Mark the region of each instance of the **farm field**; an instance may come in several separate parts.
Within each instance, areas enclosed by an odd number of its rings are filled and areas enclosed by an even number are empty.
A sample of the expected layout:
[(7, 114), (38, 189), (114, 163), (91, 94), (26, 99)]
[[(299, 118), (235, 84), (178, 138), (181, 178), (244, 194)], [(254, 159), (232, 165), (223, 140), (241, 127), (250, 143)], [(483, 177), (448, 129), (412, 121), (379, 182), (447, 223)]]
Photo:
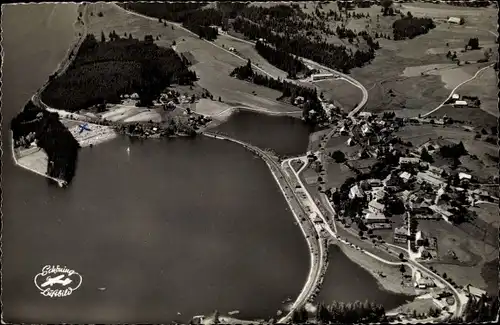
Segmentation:
[(431, 116), (440, 118), (446, 115), (446, 116), (459, 121), (463, 121), (473, 126), (480, 127), (484, 127), (489, 128), (497, 125), (497, 121), (495, 116), (484, 110), (479, 107), (461, 107), (450, 105), (444, 105), (438, 110), (431, 115)]
[[(165, 47), (170, 47), (173, 41), (177, 41), (180, 37), (185, 37), (190, 35), (187, 31), (177, 28), (172, 29), (171, 25), (165, 26), (156, 20), (144, 18), (129, 12), (112, 3), (101, 2), (89, 4), (89, 11), (94, 13), (89, 20), (88, 32), (94, 34), (99, 39), (102, 31), (107, 39), (110, 32), (115, 31), (121, 37), (125, 37), (125, 33), (132, 34), (133, 38), (142, 40), (147, 35), (152, 35), (155, 40), (158, 35), (159, 39), (154, 42), (158, 45)], [(102, 12), (102, 17), (97, 16), (99, 12)]]
[[(464, 8), (445, 5), (433, 5), (421, 3), (402, 4), (395, 4), (395, 9), (399, 9), (405, 13), (409, 11), (416, 17), (433, 17), (437, 26), (426, 34), (420, 35), (410, 40), (396, 41), (384, 39), (377, 39), (381, 47), (372, 63), (362, 68), (353, 69), (351, 75), (362, 83), (369, 91), (369, 97), (366, 110), (375, 112), (390, 111), (395, 111), (398, 116), (409, 117), (424, 113), (436, 107), (446, 99), (451, 89), (459, 83), (469, 78), (481, 67), (486, 65), (473, 63), (478, 59), (483, 58), (483, 50), (490, 48), (496, 49), (495, 36), (491, 33), (496, 31), (493, 21), (497, 13), (496, 9), (486, 9)], [(380, 5), (370, 8), (356, 8), (353, 12), (362, 13), (370, 13), (371, 18), (355, 19), (350, 20), (346, 27), (357, 30), (365, 30), (367, 25), (369, 31), (393, 35), (391, 25), (400, 16), (384, 17), (380, 14)], [(428, 66), (434, 64), (450, 68), (434, 71), (420, 76), (415, 73), (411, 76), (402, 73), (406, 70), (426, 70)], [(472, 37), (478, 37), (480, 45), (484, 49), (461, 53), (468, 41)], [(444, 21), (454, 14), (464, 17), (466, 23), (462, 26), (450, 25)], [(463, 64), (459, 67), (445, 56), (448, 51), (457, 51), (458, 58)], [(375, 17), (381, 15), (377, 24)], [(464, 65), (464, 61), (470, 61), (470, 64)], [(491, 92), (491, 96), (495, 96), (497, 92)], [(493, 62), (496, 58), (491, 58), (489, 62)], [(489, 89), (484, 91), (490, 93)], [(388, 93), (392, 90), (393, 94)]]
[(301, 111), (297, 107), (275, 100), (282, 95), (280, 92), (269, 88), (257, 85), (228, 76), (235, 68), (245, 64), (245, 61), (203, 40), (190, 36), (178, 41), (175, 49), (179, 53), (189, 52), (197, 62), (189, 68), (196, 73), (199, 79), (196, 83), (203, 88), (207, 89), (217, 100), (220, 96), (223, 102), (230, 106), (236, 107), (240, 106), (264, 110), (270, 110), (276, 112), (288, 112)]
[(331, 79), (314, 82), (314, 84), (317, 88), (319, 93), (323, 92), (323, 94), (326, 100), (333, 101), (334, 104), (342, 109), (346, 112), (350, 112), (362, 99), (362, 94), (361, 90), (342, 78), (337, 79)]
[(217, 39), (213, 42), (216, 44), (226, 49), (233, 47), (237, 54), (245, 59), (250, 59), (252, 63), (269, 73), (274, 77), (284, 79), (287, 77), (287, 73), (279, 69), (272, 65), (266, 60), (261, 56), (259, 55), (254, 46), (248, 43), (238, 40), (226, 35), (219, 35)]
[(328, 189), (333, 187), (338, 188), (350, 177), (356, 177), (355, 173), (344, 164), (339, 164), (332, 161), (328, 163), (326, 168), (327, 170), (326, 183), (326, 188)]
[[(443, 261), (426, 263), (433, 266), (441, 275), (444, 272), (459, 285), (465, 286), (469, 283), (481, 289), (486, 289), (488, 285), (481, 275), (481, 270), (484, 264), (498, 257), (498, 246), (493, 246), (483, 241), (469, 231), (465, 231), (458, 227), (449, 224), (442, 220), (438, 221), (424, 220), (419, 220), (419, 229), (430, 236), (437, 237), (438, 253), (441, 260)], [(455, 261), (447, 256), (448, 251), (453, 251), (459, 259)]]
[(480, 74), (477, 78), (462, 86), (461, 86), (457, 92), (461, 95), (476, 96), (480, 99), (481, 103), (480, 109), (490, 114), (489, 121), (495, 120), (493, 117), (499, 118), (498, 104), (498, 81), (497, 72), (492, 68), (488, 68)]

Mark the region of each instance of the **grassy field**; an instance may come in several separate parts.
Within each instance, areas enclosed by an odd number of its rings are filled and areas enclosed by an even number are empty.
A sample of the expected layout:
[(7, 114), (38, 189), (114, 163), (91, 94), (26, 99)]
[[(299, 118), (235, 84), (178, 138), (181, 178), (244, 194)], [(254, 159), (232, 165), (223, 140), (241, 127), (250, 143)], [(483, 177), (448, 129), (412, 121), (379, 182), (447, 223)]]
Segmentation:
[[(157, 21), (144, 18), (128, 12), (111, 3), (100, 2), (89, 4), (89, 11), (94, 12), (89, 21), (88, 32), (93, 34), (99, 39), (102, 30), (106, 37), (114, 30), (121, 38), (126, 34), (132, 34), (134, 38), (143, 39), (145, 35), (152, 35), (155, 39), (158, 35), (160, 39), (155, 42), (160, 46), (171, 47), (172, 41), (176, 41), (180, 38), (191, 35), (189, 33), (179, 28), (172, 29), (172, 26), (165, 26)], [(103, 16), (98, 18), (98, 12), (102, 12)]]
[(225, 35), (219, 35), (217, 39), (214, 43), (226, 49), (234, 48), (237, 54), (245, 59), (250, 59), (252, 63), (256, 65), (272, 75), (277, 78), (285, 79), (287, 77), (287, 73), (277, 68), (269, 63), (269, 62), (259, 55), (254, 46), (248, 43), (240, 41)]
[[(460, 229), (464, 226), (459, 227), (453, 226), (442, 220), (441, 221), (419, 220), (419, 229), (432, 236), (438, 238), (438, 256), (444, 260), (442, 262), (430, 263), (441, 275), (444, 272), (459, 285), (465, 286), (469, 283), (483, 289), (487, 289), (488, 285), (480, 274), (484, 264), (498, 257), (498, 245), (494, 246), (486, 243), (479, 237), (469, 229)], [(453, 261), (446, 257), (448, 250), (452, 250), (458, 256), (458, 261)]]
[(433, 303), (433, 299), (431, 298), (427, 298), (429, 299), (416, 299), (413, 301), (409, 303), (390, 311), (392, 313), (403, 313), (411, 315), (414, 309), (418, 314), (424, 313), (422, 314), (426, 314), (429, 312), (430, 308), (436, 308), (437, 306)]
[[(496, 9), (486, 9), (464, 8), (445, 5), (432, 5), (417, 3), (410, 3), (400, 7), (397, 3), (394, 7), (405, 13), (409, 11), (416, 17), (432, 17), (436, 23), (436, 28), (411, 40), (395, 41), (384, 39), (378, 39), (382, 49), (377, 51), (376, 57), (371, 64), (363, 68), (353, 69), (352, 76), (361, 82), (369, 91), (369, 99), (367, 105), (367, 110), (377, 112), (394, 110), (400, 116), (414, 116), (428, 111), (438, 106), (449, 94), (451, 87), (467, 79), (474, 74), (481, 65), (475, 64), (463, 65), (459, 68), (444, 55), (449, 51), (457, 51), (458, 58), (462, 61), (468, 60), (472, 61), (482, 57), (483, 50), (461, 53), (470, 37), (478, 37), (480, 44), (483, 48), (496, 48), (495, 37), (490, 31), (497, 31), (494, 22), (494, 17), (497, 13)], [(358, 30), (364, 30), (368, 24), (370, 31), (393, 34), (390, 25), (400, 16), (388, 17), (381, 16), (379, 5), (371, 8), (355, 8), (355, 12), (370, 13), (371, 19), (352, 19), (347, 26)], [(432, 74), (423, 76), (415, 75), (410, 77), (402, 75), (405, 68), (423, 70), (433, 64), (437, 64), (449, 66), (449, 68), (431, 72)], [(465, 17), (466, 23), (462, 26), (450, 25), (444, 22), (447, 18), (456, 14)], [(496, 92), (486, 87), (486, 96), (496, 96)], [(486, 104), (485, 109), (489, 110), (490, 104)], [(392, 88), (394, 95), (388, 94)], [(380, 14), (378, 23), (375, 17)], [(479, 90), (472, 89), (476, 94)], [(489, 61), (493, 62), (494, 58)]]
[(342, 108), (344, 111), (349, 112), (362, 100), (362, 94), (361, 90), (354, 86), (350, 83), (345, 80), (341, 79), (331, 79), (315, 82), (314, 84), (317, 88), (319, 93), (323, 92), (325, 99), (333, 101), (336, 106)]
[[(177, 42), (176, 49), (179, 53), (188, 52), (192, 54), (197, 63), (189, 68), (196, 73), (199, 78), (197, 84), (206, 89), (213, 95), (216, 100), (220, 97), (225, 104), (235, 107), (240, 106), (273, 111), (278, 112), (284, 112), (301, 111), (297, 107), (275, 100), (281, 96), (281, 92), (230, 77), (229, 74), (237, 67), (243, 65), (245, 61), (198, 38), (189, 36)], [(251, 93), (255, 91), (255, 95)]]
[(411, 270), (407, 267), (405, 273), (401, 273), (399, 266), (387, 265), (357, 250), (342, 244), (341, 243), (340, 247), (346, 256), (372, 274), (383, 289), (396, 293), (403, 293), (411, 296), (415, 294), (415, 289), (411, 286), (407, 286), (400, 284), (403, 280), (403, 274), (411, 274)]
[(499, 113), (497, 104), (498, 98), (498, 82), (497, 73), (493, 68), (489, 68), (484, 71), (475, 79), (459, 88), (457, 92), (461, 95), (476, 96), (480, 99), (481, 103), (480, 109), (490, 114), (488, 119), (491, 121), (499, 117)]
[(499, 210), (498, 205), (497, 205), (493, 203), (480, 203), (475, 207), (471, 209), (476, 212), (478, 215), (478, 217), (487, 223), (490, 224), (495, 227), (500, 227), (500, 221)]
[(328, 163), (327, 167), (326, 188), (331, 188), (333, 187), (338, 188), (350, 177), (356, 177), (355, 173), (348, 168), (345, 164), (340, 164), (333, 162)]

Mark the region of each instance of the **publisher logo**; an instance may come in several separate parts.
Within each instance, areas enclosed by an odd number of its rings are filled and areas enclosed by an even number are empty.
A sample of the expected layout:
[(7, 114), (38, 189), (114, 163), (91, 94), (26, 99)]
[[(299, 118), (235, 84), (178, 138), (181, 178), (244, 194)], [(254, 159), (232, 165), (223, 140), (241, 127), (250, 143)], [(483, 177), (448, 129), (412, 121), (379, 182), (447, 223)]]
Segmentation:
[(54, 265), (47, 265), (42, 268), (42, 271), (35, 276), (34, 282), (42, 295), (50, 298), (65, 297), (70, 295), (79, 288), (82, 282), (82, 276), (77, 272), (64, 266)]

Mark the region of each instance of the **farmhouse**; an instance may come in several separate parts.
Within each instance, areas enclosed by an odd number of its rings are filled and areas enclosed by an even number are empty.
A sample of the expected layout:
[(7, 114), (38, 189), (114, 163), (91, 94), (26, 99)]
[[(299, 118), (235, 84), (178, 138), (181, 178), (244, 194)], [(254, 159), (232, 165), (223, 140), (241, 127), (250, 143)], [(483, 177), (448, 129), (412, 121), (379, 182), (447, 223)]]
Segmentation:
[(464, 107), (468, 105), (466, 101), (462, 100), (457, 100), (453, 105), (453, 106)]
[(328, 73), (324, 74), (312, 74), (311, 77), (312, 81), (316, 81), (321, 80), (330, 79), (334, 77), (334, 74)]
[(460, 25), (464, 23), (464, 19), (463, 18), (453, 17), (449, 17), (448, 21), (446, 22), (454, 24), (460, 24)]
[(375, 200), (373, 200), (369, 202), (368, 207), (371, 212), (376, 213), (381, 213), (384, 211), (385, 207), (384, 205), (380, 203)]
[(452, 99), (457, 100), (461, 99), (460, 98), (459, 94), (455, 93), (452, 95)]
[(459, 175), (458, 174), (460, 180), (467, 179), (467, 180), (471, 180), (472, 176), (471, 175), (466, 173), (460, 172)]
[(424, 182), (428, 183), (434, 186), (440, 186), (444, 184), (443, 180), (439, 177), (427, 172), (418, 172), (416, 176), (417, 178), (417, 182), (421, 183)]
[(427, 167), (429, 167), (428, 171), (436, 175), (437, 176), (441, 176), (443, 174), (444, 170), (441, 168), (430, 165)]
[(364, 118), (368, 118), (372, 116), (373, 114), (370, 112), (362, 112), (358, 113), (358, 116)]
[(436, 205), (432, 205), (428, 207), (432, 210), (432, 211), (441, 215), (442, 215), (445, 220), (448, 221), (449, 219), (453, 214), (450, 212)]
[(478, 288), (474, 287), (469, 284), (467, 286), (467, 290), (469, 293), (469, 297), (473, 296), (477, 298), (480, 298), (481, 296), (486, 294), (486, 292), (485, 291)]
[(368, 124), (364, 124), (361, 129), (361, 130), (363, 134), (364, 135), (371, 134), (372, 131), (371, 130), (370, 126)]
[(400, 173), (399, 177), (402, 179), (403, 179), (404, 182), (408, 182), (411, 178), (411, 174), (405, 171), (405, 172)]
[(349, 197), (350, 199), (354, 199), (355, 197), (362, 198), (364, 197), (364, 191), (357, 185), (355, 185), (351, 187), (349, 193)]
[(412, 164), (416, 164), (420, 163), (420, 158), (402, 157), (400, 157), (399, 160), (399, 164), (406, 164), (404, 163)]
[(383, 214), (379, 213), (368, 212), (364, 217), (366, 222), (369, 223), (383, 223), (387, 222), (387, 218)]
[(398, 227), (394, 229), (394, 234), (393, 238), (394, 242), (399, 243), (406, 243), (408, 238), (408, 229), (404, 226), (400, 227)]

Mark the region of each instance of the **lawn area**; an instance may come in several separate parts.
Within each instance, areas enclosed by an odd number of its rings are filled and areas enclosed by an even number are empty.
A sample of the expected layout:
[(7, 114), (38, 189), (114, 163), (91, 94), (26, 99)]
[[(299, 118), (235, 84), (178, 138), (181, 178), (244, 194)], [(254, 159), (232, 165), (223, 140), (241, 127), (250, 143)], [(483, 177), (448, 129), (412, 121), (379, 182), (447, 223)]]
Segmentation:
[(328, 128), (321, 130), (311, 133), (309, 137), (309, 142), (308, 151), (316, 151), (320, 149), (319, 147), (323, 137), (327, 135), (330, 131), (330, 130), (331, 129)]
[(361, 90), (345, 80), (341, 78), (337, 79), (331, 79), (323, 80), (313, 83), (317, 88), (319, 93), (323, 92), (324, 96), (326, 100), (333, 101), (336, 106), (341, 108), (346, 112), (350, 112), (362, 99), (362, 94)]
[(237, 54), (245, 59), (250, 59), (252, 63), (269, 73), (274, 77), (284, 79), (287, 77), (287, 73), (279, 69), (272, 65), (266, 60), (261, 56), (259, 55), (254, 46), (250, 44), (230, 37), (226, 35), (219, 35), (217, 39), (214, 43), (226, 49), (234, 48)]
[(388, 312), (393, 313), (401, 313), (405, 314), (412, 315), (413, 311), (415, 310), (417, 314), (426, 314), (429, 312), (430, 308), (437, 308), (437, 307), (434, 303), (432, 298), (429, 298), (425, 299), (416, 299), (409, 303), (394, 309)]
[(498, 97), (498, 82), (497, 73), (492, 67), (485, 70), (475, 79), (460, 87), (457, 92), (461, 95), (476, 96), (480, 99), (481, 103), (481, 109), (486, 112), (490, 114), (489, 119), (491, 121), (495, 121), (494, 117), (498, 117), (499, 115), (497, 103)]
[(490, 224), (495, 227), (500, 227), (500, 222), (499, 209), (497, 204), (493, 203), (479, 203), (476, 207), (470, 208), (478, 214), (478, 217), (487, 223)]
[(377, 280), (380, 286), (386, 290), (396, 293), (401, 293), (413, 296), (415, 295), (415, 290), (413, 286), (402, 285), (403, 278), (403, 274), (411, 274), (411, 269), (407, 267), (405, 269), (405, 273), (401, 273), (399, 266), (390, 265), (383, 263), (378, 260), (371, 257), (351, 247), (348, 247), (343, 244), (339, 244), (343, 252), (353, 261), (372, 274)]
[[(189, 68), (195, 72), (200, 79), (195, 83), (206, 89), (213, 95), (216, 100), (220, 97), (225, 104), (235, 107), (239, 106), (276, 112), (292, 112), (301, 111), (297, 107), (275, 100), (281, 96), (280, 92), (269, 88), (257, 85), (228, 76), (235, 68), (245, 64), (245, 60), (240, 59), (232, 54), (220, 49), (205, 41), (195, 37), (186, 37), (177, 42), (176, 49), (178, 53), (188, 52), (192, 54), (197, 63)], [(255, 95), (251, 93), (255, 91)]]
[[(458, 66), (445, 57), (448, 51), (457, 51), (458, 58), (462, 61), (468, 60), (472, 62), (481, 56), (482, 50), (478, 53), (470, 51), (461, 53), (469, 39), (473, 37), (479, 38), (480, 45), (485, 48), (496, 47), (494, 43), (494, 36), (488, 31), (497, 31), (494, 23), (497, 10), (491, 9), (463, 8), (445, 5), (433, 5), (418, 3), (409, 4), (395, 4), (395, 8), (405, 13), (409, 11), (416, 17), (432, 17), (437, 26), (426, 34), (402, 41), (396, 41), (384, 39), (378, 39), (381, 49), (377, 51), (376, 56), (370, 65), (352, 70), (351, 75), (362, 83), (369, 91), (369, 97), (366, 110), (375, 112), (394, 111), (400, 116), (416, 116), (437, 107), (449, 94), (451, 85), (463, 81), (466, 76), (474, 74), (472, 64), (456, 68), (440, 71), (438, 75), (429, 75), (408, 77), (401, 75), (405, 68), (410, 68), (438, 64)], [(359, 30), (366, 30), (392, 35), (392, 22), (400, 16), (384, 17), (380, 14), (380, 6), (372, 6), (372, 8), (356, 8), (354, 12), (369, 12), (371, 18), (355, 19), (350, 20), (347, 27)], [(455, 14), (466, 19), (466, 23), (462, 26), (450, 25), (444, 21)], [(491, 96), (495, 96), (496, 103), (496, 91), (484, 90)], [(394, 98), (388, 92), (392, 89)], [(380, 15), (379, 21), (375, 17)], [(489, 61), (494, 62), (494, 57)]]
[(344, 164), (339, 164), (332, 161), (327, 164), (326, 189), (334, 187), (338, 188), (350, 177), (356, 177), (355, 173)]
[(432, 116), (441, 117), (445, 115), (455, 120), (462, 121), (469, 123), (473, 126), (482, 128), (483, 127), (489, 128), (497, 125), (497, 118), (488, 112), (478, 107), (459, 107), (451, 105), (444, 105), (438, 110), (432, 114)]
[(348, 146), (346, 143), (349, 138), (349, 136), (335, 136), (331, 138), (330, 138), (326, 145), (326, 150), (327, 154), (333, 153), (335, 151), (339, 150), (343, 152), (348, 158), (354, 155), (361, 150), (361, 147), (357, 144), (352, 146)]
[[(447, 223), (443, 220), (437, 221), (419, 220), (419, 229), (425, 233), (437, 238), (438, 254), (441, 261), (437, 262), (428, 262), (441, 274), (444, 272), (459, 285), (465, 286), (469, 283), (479, 288), (486, 289), (488, 285), (481, 275), (481, 270), (486, 262), (488, 262), (498, 257), (498, 245), (493, 246), (490, 244), (496, 244), (491, 242), (489, 244), (483, 241), (483, 237), (478, 235), (477, 231), (473, 231), (472, 226), (454, 226)], [(458, 256), (458, 260), (454, 260), (446, 255), (450, 249)]]
[[(112, 3), (99, 2), (89, 4), (89, 10), (95, 14), (89, 18), (88, 32), (94, 34), (96, 38), (100, 37), (102, 30), (107, 38), (110, 32), (115, 31), (120, 37), (124, 37), (125, 33), (130, 34), (135, 38), (143, 40), (145, 35), (153, 35), (153, 37), (159, 36), (159, 40), (155, 42), (158, 46), (169, 47), (172, 45), (172, 41), (177, 41), (179, 38), (191, 35), (186, 31), (177, 27), (173, 29), (170, 25), (165, 26), (156, 19), (149, 19), (136, 15), (125, 10)], [(101, 11), (103, 15), (101, 18), (97, 14)]]

